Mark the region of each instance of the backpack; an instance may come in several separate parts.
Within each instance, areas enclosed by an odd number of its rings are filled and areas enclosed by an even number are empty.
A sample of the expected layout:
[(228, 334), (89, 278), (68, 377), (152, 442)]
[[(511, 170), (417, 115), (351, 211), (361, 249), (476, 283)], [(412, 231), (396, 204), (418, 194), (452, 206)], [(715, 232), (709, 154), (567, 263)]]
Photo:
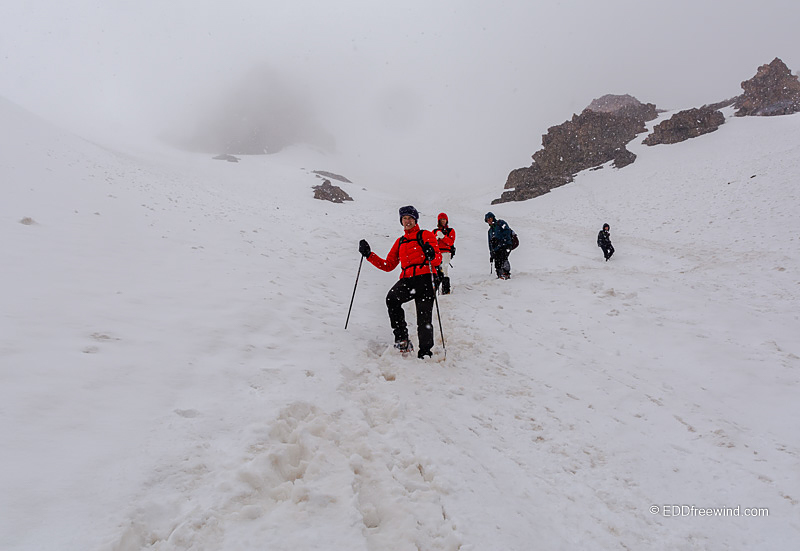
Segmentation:
[(420, 228), (417, 234), (417, 236), (415, 240), (409, 240), (409, 239), (405, 237), (405, 235), (401, 236), (399, 241), (399, 245), (416, 241), (420, 247), (421, 248), (422, 248), (423, 242), (422, 234), (424, 230)]
[(519, 240), (517, 235), (512, 229), (512, 237), (511, 250), (512, 250), (516, 249), (519, 245)]
[[(415, 240), (406, 239), (405, 235), (401, 236), (399, 240), (399, 245), (402, 245), (406, 243), (410, 243), (416, 241), (420, 248), (424, 251), (423, 246), (424, 242), (422, 237), (424, 231), (428, 231), (420, 228), (418, 232)], [(433, 233), (432, 231), (428, 233)], [(455, 254), (453, 251), (453, 256)], [(398, 250), (399, 253), (399, 247)]]

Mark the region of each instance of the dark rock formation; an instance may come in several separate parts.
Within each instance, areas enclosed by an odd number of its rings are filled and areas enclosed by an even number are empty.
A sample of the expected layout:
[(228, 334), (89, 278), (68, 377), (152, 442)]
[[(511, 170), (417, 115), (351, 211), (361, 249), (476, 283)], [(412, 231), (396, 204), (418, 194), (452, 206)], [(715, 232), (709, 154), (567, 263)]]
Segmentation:
[(543, 148), (533, 155), (533, 163), (530, 167), (517, 169), (510, 173), (505, 186), (506, 191), (493, 204), (511, 201), (519, 201), (533, 198), (572, 181), (575, 174), (583, 170), (598, 167), (609, 161), (613, 161), (615, 167), (621, 168), (635, 161), (635, 155), (626, 149), (625, 145), (646, 129), (645, 122), (657, 117), (656, 107), (652, 104), (643, 104), (630, 95), (607, 95), (593, 101), (580, 115), (573, 115), (572, 119), (560, 125), (549, 128), (547, 134), (542, 137)]
[(353, 199), (343, 190), (340, 187), (332, 185), (330, 180), (325, 179), (321, 185), (313, 186), (314, 194), (314, 198), (317, 199), (330, 201), (336, 203), (342, 203), (345, 201), (352, 201)]
[(776, 58), (770, 63), (759, 67), (754, 77), (741, 83), (744, 93), (738, 97), (734, 105), (738, 109), (735, 113), (736, 116), (768, 116), (792, 114), (800, 111), (800, 83), (797, 76), (793, 74), (780, 58)]
[(704, 105), (702, 108), (706, 108), (712, 110), (720, 110), (726, 107), (732, 106), (737, 100), (739, 96), (731, 98), (722, 101), (711, 104)]
[(687, 110), (681, 111), (655, 126), (652, 133), (642, 142), (649, 146), (660, 144), (671, 144), (681, 142), (716, 130), (726, 121), (722, 112), (708, 108), (694, 108)]
[(212, 158), (215, 160), (225, 160), (229, 162), (238, 162), (239, 158), (233, 155), (227, 154), (221, 154), (214, 157)]
[(339, 181), (345, 183), (353, 183), (345, 177), (331, 172), (315, 170), (313, 173), (319, 176), (328, 178)]

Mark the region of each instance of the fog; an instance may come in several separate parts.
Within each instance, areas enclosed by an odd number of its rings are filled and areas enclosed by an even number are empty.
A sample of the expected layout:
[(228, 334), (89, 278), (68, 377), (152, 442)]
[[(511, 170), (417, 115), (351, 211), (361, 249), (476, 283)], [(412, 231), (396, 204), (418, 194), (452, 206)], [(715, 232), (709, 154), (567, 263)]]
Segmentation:
[(664, 109), (696, 107), (740, 94), (740, 82), (753, 76), (758, 66), (780, 56), (795, 73), (800, 67), (800, 51), (796, 37), (800, 6), (796, 0), (768, 0), (740, 7), (708, 1), (588, 0), (540, 1), (407, 1), (400, 3), (360, 1), (265, 0), (71, 1), (44, 0), (33, 3), (3, 3), (0, 12), (0, 96), (95, 140), (164, 139), (207, 151), (228, 147), (237, 131), (233, 120), (273, 131), (281, 137), (266, 149), (280, 149), (282, 139), (307, 141), (354, 161), (360, 179), (388, 178), (402, 186), (433, 191), (463, 186), (501, 191), (509, 170), (528, 165), (548, 127), (563, 122), (603, 94), (629, 94)]

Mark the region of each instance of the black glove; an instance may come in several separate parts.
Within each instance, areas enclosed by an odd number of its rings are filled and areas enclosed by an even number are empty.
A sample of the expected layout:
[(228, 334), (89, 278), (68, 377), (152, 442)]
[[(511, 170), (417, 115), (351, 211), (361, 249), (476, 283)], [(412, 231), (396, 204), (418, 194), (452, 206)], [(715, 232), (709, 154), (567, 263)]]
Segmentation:
[(360, 254), (364, 257), (369, 257), (370, 253), (371, 255), (371, 250), (369, 245), (367, 241), (363, 239), (359, 241), (359, 250)]
[(426, 260), (430, 261), (434, 259), (436, 254), (434, 247), (429, 243), (422, 243), (422, 249), (424, 253)]
[(492, 251), (490, 254), (490, 262), (493, 262), (494, 260), (494, 254)]

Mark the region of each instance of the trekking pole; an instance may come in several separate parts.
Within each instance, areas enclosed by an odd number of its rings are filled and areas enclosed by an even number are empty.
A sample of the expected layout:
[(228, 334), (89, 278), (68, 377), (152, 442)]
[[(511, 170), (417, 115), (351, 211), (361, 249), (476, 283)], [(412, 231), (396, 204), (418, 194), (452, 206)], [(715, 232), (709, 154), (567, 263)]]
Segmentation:
[(429, 269), (431, 271), (431, 275), (433, 290), (435, 306), (436, 306), (437, 316), (439, 324), (443, 350), (444, 354), (444, 358), (446, 359), (446, 348), (445, 339), (443, 333), (441, 318), (438, 303), (432, 264), (431, 261), (428, 261)]
[(346, 330), (349, 322), (349, 319), (353, 304), (356, 291), (357, 285), (360, 275), (360, 273), (364, 258), (363, 254), (360, 261), (356, 279), (350, 305), (348, 312), (347, 318), (344, 329)]

